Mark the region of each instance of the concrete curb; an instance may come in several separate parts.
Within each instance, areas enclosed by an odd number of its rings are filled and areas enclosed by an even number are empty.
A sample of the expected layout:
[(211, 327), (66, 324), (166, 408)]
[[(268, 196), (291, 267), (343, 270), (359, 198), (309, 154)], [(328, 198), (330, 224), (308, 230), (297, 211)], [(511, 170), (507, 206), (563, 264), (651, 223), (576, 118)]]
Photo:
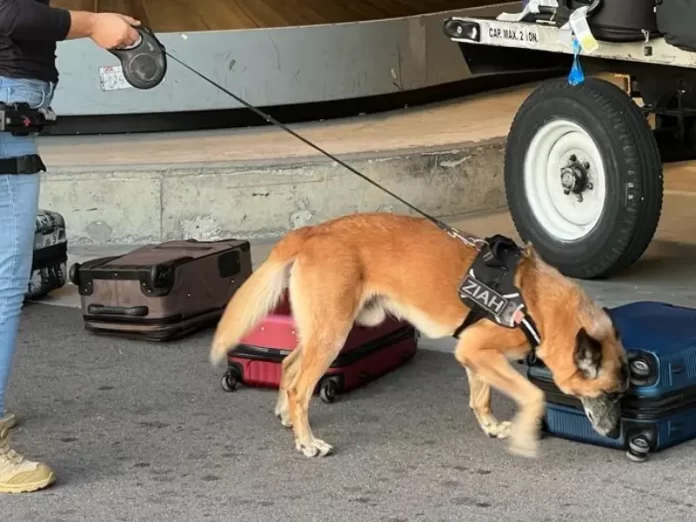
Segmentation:
[[(122, 167), (64, 167), (53, 169), (43, 176), (40, 206), (61, 212), (66, 219), (70, 243), (87, 245), (134, 244), (186, 238), (207, 240), (225, 237), (238, 237), (252, 239), (276, 237), (296, 227), (319, 222), (340, 215), (361, 211), (385, 211), (410, 212), (404, 205), (336, 163), (318, 156), (304, 159), (280, 160), (273, 163), (222, 163), (126, 166)], [(505, 204), (502, 167), (505, 138), (436, 149), (340, 156), (342, 160), (406, 200), (436, 217), (459, 216), (503, 208)]]

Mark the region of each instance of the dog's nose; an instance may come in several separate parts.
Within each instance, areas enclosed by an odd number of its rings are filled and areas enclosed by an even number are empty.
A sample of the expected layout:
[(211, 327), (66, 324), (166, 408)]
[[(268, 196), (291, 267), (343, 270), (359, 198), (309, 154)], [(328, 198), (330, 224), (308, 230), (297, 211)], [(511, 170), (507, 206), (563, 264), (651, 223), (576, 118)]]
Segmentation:
[(621, 433), (621, 427), (620, 422), (617, 422), (614, 426), (606, 435), (609, 438), (614, 439), (618, 439)]

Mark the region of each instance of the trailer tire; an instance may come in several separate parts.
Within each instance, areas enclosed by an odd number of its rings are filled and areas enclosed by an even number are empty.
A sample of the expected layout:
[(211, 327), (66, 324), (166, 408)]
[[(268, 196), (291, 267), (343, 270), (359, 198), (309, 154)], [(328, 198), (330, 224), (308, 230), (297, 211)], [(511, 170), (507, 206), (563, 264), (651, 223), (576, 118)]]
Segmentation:
[(643, 254), (655, 234), (662, 210), (663, 190), (662, 163), (656, 141), (645, 117), (628, 95), (615, 85), (597, 78), (588, 78), (580, 85), (572, 86), (564, 79), (546, 81), (533, 91), (520, 107), (511, 126), (506, 146), (504, 172), (507, 201), (515, 226), (523, 241), (531, 242), (540, 256), (567, 276), (583, 279), (607, 278), (633, 265)]

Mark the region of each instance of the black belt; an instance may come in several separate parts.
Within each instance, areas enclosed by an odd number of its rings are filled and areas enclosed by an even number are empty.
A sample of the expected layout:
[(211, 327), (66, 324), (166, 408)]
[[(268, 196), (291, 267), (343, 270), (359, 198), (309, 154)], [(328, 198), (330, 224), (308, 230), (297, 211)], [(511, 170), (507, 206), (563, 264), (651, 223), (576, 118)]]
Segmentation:
[(46, 167), (40, 156), (35, 154), (33, 155), (29, 155), (11, 158), (4, 158), (0, 159), (0, 174), (34, 174), (40, 171), (46, 171)]

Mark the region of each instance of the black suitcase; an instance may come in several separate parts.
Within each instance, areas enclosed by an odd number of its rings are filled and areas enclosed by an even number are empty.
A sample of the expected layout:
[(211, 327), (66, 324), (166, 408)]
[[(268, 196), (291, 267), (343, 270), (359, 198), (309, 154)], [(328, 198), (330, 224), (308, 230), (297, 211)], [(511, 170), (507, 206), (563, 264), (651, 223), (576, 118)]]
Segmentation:
[(656, 0), (656, 14), (657, 26), (667, 43), (683, 50), (690, 51), (696, 51), (696, 32), (694, 29), (696, 26), (696, 0)]
[(40, 209), (36, 217), (33, 252), (33, 258), (31, 272), (27, 289), (25, 293), (25, 299), (33, 299), (45, 296), (52, 291), (63, 287), (67, 281), (67, 242), (65, 221), (62, 215), (58, 212)]
[(646, 40), (646, 34), (651, 38), (659, 36), (658, 26), (655, 11), (655, 0), (558, 0), (559, 7), (556, 12), (555, 21), (558, 28), (568, 22), (570, 14), (575, 10), (584, 6), (589, 7), (588, 24), (597, 41), (624, 42)]

